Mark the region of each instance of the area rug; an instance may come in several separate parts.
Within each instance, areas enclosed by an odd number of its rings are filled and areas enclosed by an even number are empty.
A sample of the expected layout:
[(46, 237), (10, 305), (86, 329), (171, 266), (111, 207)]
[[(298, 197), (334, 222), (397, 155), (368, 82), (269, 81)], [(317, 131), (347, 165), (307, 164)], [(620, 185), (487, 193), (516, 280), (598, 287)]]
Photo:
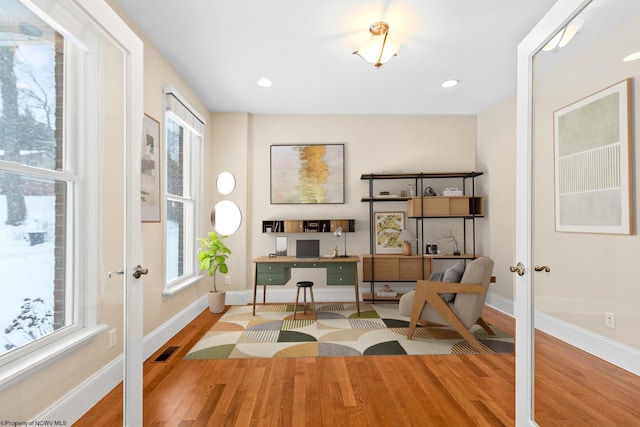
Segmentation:
[[(309, 309), (305, 317), (300, 306), (297, 320), (293, 320), (293, 304), (265, 305), (256, 307), (256, 315), (252, 316), (252, 306), (233, 306), (223, 316), (186, 355), (185, 359), (199, 360), (208, 359), (310, 357), (383, 355), (468, 354), (478, 353), (454, 329), (447, 327), (417, 327), (412, 340), (407, 340), (408, 319), (398, 313), (398, 304), (360, 304), (361, 313), (358, 317), (355, 304), (317, 304), (316, 309), (317, 321), (311, 318)], [(496, 335), (490, 335), (477, 325), (471, 330), (490, 353), (514, 352), (514, 338), (491, 325)]]

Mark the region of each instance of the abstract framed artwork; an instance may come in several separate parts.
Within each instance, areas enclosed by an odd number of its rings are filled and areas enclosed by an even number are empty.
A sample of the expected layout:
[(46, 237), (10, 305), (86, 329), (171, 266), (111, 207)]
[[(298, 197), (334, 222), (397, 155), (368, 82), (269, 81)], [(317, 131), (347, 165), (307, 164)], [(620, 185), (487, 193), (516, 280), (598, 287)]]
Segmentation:
[(270, 196), (271, 204), (341, 204), (345, 202), (344, 191), (344, 144), (300, 144), (298, 145), (271, 145), (270, 149), (271, 171), (271, 192)]
[(631, 163), (630, 78), (554, 112), (555, 172), (555, 203), (556, 231), (572, 232), (618, 234), (633, 234), (632, 220)]
[(398, 254), (402, 253), (402, 243), (399, 239), (400, 234), (404, 228), (404, 212), (401, 211), (397, 212), (374, 212), (375, 235), (375, 254)]
[(144, 222), (156, 222), (160, 221), (160, 153), (160, 123), (146, 113), (143, 120), (143, 134), (141, 164), (141, 220)]

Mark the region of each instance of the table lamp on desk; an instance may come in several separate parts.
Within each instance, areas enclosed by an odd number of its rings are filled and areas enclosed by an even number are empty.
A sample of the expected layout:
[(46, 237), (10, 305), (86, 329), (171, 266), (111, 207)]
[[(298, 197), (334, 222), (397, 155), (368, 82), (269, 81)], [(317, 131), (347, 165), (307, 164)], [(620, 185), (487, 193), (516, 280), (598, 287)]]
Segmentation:
[[(343, 233), (343, 229), (340, 225), (334, 232), (333, 234), (338, 237), (341, 237)], [(344, 245), (345, 249), (344, 250), (344, 254), (339, 257), (347, 257), (350, 255), (347, 255), (346, 242), (346, 233), (345, 236), (345, 241)]]

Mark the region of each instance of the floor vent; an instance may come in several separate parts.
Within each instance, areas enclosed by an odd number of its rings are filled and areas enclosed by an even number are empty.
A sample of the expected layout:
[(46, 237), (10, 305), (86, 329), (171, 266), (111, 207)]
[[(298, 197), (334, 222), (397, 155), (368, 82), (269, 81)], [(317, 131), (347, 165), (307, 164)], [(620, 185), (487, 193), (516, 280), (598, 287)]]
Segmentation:
[(155, 362), (166, 362), (169, 358), (178, 348), (179, 347), (169, 347), (159, 355), (154, 361)]

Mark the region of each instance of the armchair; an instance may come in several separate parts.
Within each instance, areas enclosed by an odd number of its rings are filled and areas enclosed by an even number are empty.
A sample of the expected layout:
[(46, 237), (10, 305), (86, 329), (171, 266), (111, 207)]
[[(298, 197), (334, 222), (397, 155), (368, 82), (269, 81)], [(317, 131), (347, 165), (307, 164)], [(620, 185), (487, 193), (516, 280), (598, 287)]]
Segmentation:
[[(399, 305), (399, 313), (410, 317), (410, 323), (407, 338), (411, 340), (418, 322), (427, 324), (450, 325), (478, 351), (485, 354), (487, 350), (469, 330), (477, 322), (488, 334), (495, 335), (487, 323), (482, 319), (481, 315), (493, 269), (493, 261), (486, 257), (481, 257), (468, 264), (461, 279), (461, 283), (440, 282), (418, 279), (415, 292), (409, 292), (401, 297)], [(440, 297), (444, 293), (455, 293), (455, 298), (450, 302), (446, 302)]]

